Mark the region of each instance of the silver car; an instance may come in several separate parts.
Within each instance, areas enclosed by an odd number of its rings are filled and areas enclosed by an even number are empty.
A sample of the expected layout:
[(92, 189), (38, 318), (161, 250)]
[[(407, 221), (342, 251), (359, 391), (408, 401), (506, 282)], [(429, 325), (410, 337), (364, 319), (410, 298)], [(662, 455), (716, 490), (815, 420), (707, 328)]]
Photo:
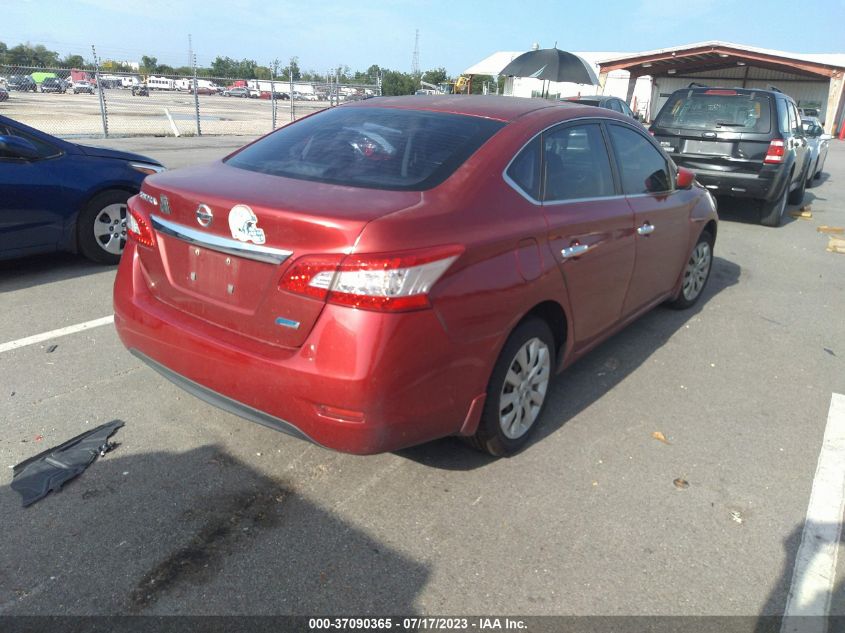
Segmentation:
[(825, 160), (827, 156), (830, 142), (832, 136), (824, 133), (823, 128), (818, 118), (812, 117), (810, 118), (802, 118), (802, 123), (806, 139), (808, 144), (810, 167), (808, 174), (807, 187), (812, 186), (815, 180), (820, 179), (824, 166)]

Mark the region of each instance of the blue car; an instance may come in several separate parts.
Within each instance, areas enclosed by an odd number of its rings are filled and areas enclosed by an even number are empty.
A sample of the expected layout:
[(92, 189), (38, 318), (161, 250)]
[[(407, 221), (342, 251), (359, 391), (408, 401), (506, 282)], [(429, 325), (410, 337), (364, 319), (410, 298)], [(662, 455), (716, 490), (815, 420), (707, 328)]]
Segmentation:
[(34, 254), (63, 250), (80, 253), (93, 261), (106, 264), (117, 264), (126, 242), (126, 202), (130, 196), (137, 194), (146, 175), (163, 171), (164, 167), (157, 161), (141, 155), (109, 149), (83, 146), (59, 139), (0, 115), (0, 259), (8, 259)]

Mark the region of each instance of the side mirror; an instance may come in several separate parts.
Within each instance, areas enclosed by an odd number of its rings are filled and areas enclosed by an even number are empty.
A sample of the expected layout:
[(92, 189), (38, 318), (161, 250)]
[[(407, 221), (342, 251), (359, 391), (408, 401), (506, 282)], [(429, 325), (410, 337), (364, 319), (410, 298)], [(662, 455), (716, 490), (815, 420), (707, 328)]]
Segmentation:
[(39, 152), (35, 145), (26, 139), (15, 136), (0, 135), (0, 155), (10, 158), (21, 158), (27, 160), (37, 159), (39, 156)]
[(687, 168), (679, 167), (677, 173), (676, 184), (678, 189), (687, 189), (691, 188), (695, 179), (695, 173)]

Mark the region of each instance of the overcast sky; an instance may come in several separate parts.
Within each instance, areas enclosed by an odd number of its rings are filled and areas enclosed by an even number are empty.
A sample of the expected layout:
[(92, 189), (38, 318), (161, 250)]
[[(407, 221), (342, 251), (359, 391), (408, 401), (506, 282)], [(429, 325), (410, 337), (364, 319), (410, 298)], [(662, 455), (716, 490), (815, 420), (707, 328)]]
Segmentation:
[(741, 2), (734, 0), (606, 0), (590, 1), (512, 0), (315, 0), (9, 0), (0, 0), (0, 40), (10, 46), (23, 42), (42, 43), (63, 55), (76, 52), (90, 59), (90, 44), (96, 44), (99, 55), (107, 59), (138, 61), (145, 54), (173, 66), (188, 65), (188, 33), (200, 64), (207, 65), (216, 55), (253, 59), (263, 66), (298, 55), (301, 68), (322, 72), (341, 63), (362, 71), (372, 64), (403, 71), (411, 70), (415, 29), (419, 29), (420, 69), (443, 66), (453, 75), (498, 50), (528, 50), (533, 42), (572, 51), (635, 52), (715, 39), (793, 52), (845, 52), (845, 0), (826, 0), (800, 3), (784, 0)]

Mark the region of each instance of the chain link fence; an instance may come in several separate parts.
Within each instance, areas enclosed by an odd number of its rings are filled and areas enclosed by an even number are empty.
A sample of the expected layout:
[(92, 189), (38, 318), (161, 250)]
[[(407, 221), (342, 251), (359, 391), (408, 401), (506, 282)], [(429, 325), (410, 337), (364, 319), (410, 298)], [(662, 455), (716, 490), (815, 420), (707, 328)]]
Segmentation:
[(221, 78), (177, 75), (143, 75), (139, 73), (112, 73), (96, 69), (90, 70), (0, 66), (0, 85), (9, 96), (0, 102), (0, 114), (59, 137), (231, 135), (261, 135), (309, 114), (346, 101), (380, 95), (379, 86), (344, 84), (333, 81), (315, 82)]

